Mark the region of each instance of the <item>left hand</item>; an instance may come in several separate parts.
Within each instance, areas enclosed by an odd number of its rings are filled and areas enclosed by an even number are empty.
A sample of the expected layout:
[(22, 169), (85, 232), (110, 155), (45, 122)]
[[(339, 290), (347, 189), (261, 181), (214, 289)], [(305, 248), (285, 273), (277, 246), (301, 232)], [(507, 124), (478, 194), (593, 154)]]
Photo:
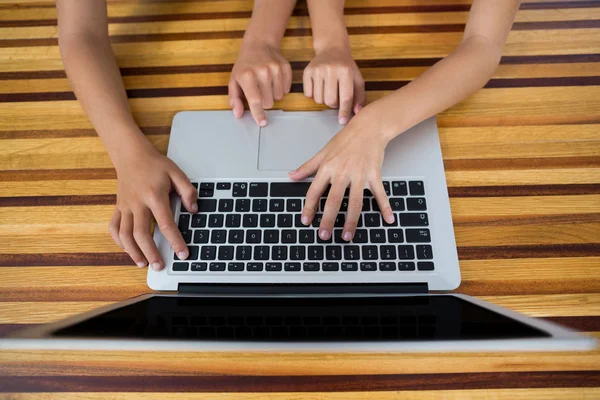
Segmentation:
[(349, 124), (341, 131), (317, 154), (289, 175), (292, 180), (304, 179), (316, 173), (315, 177), (308, 190), (302, 216), (302, 222), (306, 225), (310, 224), (315, 216), (322, 195), (330, 183), (331, 186), (325, 206), (319, 231), (319, 237), (327, 241), (332, 235), (333, 229), (346, 189), (350, 186), (347, 214), (342, 236), (345, 241), (349, 241), (353, 238), (362, 209), (363, 199), (363, 190), (367, 185), (376, 199), (384, 219), (388, 223), (394, 223), (394, 216), (382, 182), (381, 169), (388, 140), (383, 134), (383, 129), (376, 123), (382, 119), (374, 114), (374, 110), (370, 105), (351, 120)]
[(343, 47), (340, 48), (326, 48), (316, 51), (316, 55), (304, 70), (303, 77), (304, 94), (308, 97), (312, 97), (319, 104), (325, 104), (332, 108), (339, 108), (339, 124), (346, 124), (349, 120), (353, 110), (356, 115), (365, 103), (365, 84), (359, 69), (352, 56), (349, 48)]

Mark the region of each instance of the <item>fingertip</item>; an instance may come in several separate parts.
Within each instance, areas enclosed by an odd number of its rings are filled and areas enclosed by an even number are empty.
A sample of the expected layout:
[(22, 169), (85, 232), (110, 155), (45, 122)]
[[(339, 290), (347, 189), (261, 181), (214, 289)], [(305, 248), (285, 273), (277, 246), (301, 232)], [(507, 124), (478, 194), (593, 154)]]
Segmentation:
[(360, 104), (356, 104), (354, 108), (354, 113), (357, 114), (363, 109), (363, 106)]
[(137, 266), (141, 268), (145, 267), (146, 265), (146, 263), (142, 261), (138, 261), (140, 262), (137, 262)]
[(348, 120), (349, 119), (345, 116), (340, 116), (338, 120), (339, 122), (339, 124), (343, 125), (347, 124)]
[(187, 259), (188, 255), (187, 251), (179, 251), (177, 254), (178, 258), (182, 260), (183, 260)]
[(158, 271), (162, 270), (163, 267), (161, 263), (157, 262), (153, 262), (151, 265), (151, 267), (154, 271)]
[(194, 201), (189, 208), (189, 211), (192, 213), (197, 213), (198, 211), (198, 206), (197, 202)]
[(263, 118), (258, 121), (257, 122), (260, 127), (266, 127), (268, 123), (268, 121), (267, 120)]

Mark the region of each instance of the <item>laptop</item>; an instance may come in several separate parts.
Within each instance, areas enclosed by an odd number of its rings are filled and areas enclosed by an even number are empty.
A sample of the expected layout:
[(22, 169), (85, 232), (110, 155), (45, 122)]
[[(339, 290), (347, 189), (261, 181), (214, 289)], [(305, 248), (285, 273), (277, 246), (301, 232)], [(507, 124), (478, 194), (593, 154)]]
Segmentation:
[(393, 140), (388, 146), (382, 170), (383, 183), (396, 218), (393, 224), (384, 223), (369, 188), (365, 187), (362, 213), (354, 239), (348, 243), (341, 239), (348, 199), (343, 202), (331, 240), (323, 241), (316, 234), (326, 196), (322, 198), (315, 221), (309, 226), (301, 224), (300, 215), (310, 180), (292, 183), (286, 175), (319, 151), (340, 130), (335, 109), (317, 112), (267, 111), (269, 126), (259, 128), (248, 114), (237, 120), (230, 111), (178, 112), (173, 121), (168, 156), (180, 166), (198, 190), (199, 214), (188, 214), (177, 195), (172, 197), (172, 211), (190, 251), (190, 258), (180, 261), (158, 229), (153, 237), (167, 266), (161, 271), (148, 270), (147, 281), (150, 288), (164, 293), (141, 296), (52, 324), (15, 333), (11, 339), (0, 341), (0, 348), (34, 348), (223, 351), (456, 351), (503, 350), (583, 350), (595, 347), (594, 340), (549, 322), (531, 318), (469, 296), (449, 293), (460, 285), (460, 273), (442, 157), (435, 118), (428, 119)]

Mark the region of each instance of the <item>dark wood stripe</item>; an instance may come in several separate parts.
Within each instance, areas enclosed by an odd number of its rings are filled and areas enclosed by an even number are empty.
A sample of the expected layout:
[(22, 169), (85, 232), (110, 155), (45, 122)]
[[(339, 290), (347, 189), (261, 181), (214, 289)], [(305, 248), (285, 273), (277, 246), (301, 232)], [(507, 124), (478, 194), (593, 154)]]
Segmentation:
[[(230, 72), (234, 64), (207, 64), (205, 65), (167, 66), (121, 68), (121, 75), (126, 76), (158, 75), (196, 73)], [(563, 55), (508, 56), (501, 58), (501, 64), (541, 64), (564, 63), (583, 63), (600, 62), (600, 54), (567, 54)], [(397, 59), (383, 59), (355, 60), (360, 68), (424, 67), (431, 66), (438, 62), (442, 58), (401, 58)], [(28, 71), (0, 72), (0, 80), (27, 79), (54, 79), (67, 78), (64, 70), (49, 70), (47, 71)], [(309, 62), (301, 61), (299, 62), (290, 62), (293, 70), (303, 70)]]
[(9, 333), (15, 332), (22, 329), (29, 328), (36, 326), (38, 326), (41, 324), (0, 324), (0, 338), (8, 336)]
[(495, 226), (518, 226), (533, 225), (556, 224), (586, 224), (600, 222), (600, 212), (594, 213), (579, 213), (566, 214), (536, 215), (536, 210), (531, 210), (529, 215), (493, 216), (459, 217), (455, 217), (453, 222), (455, 227), (467, 227), (484, 226), (488, 227)]
[(27, 207), (31, 206), (35, 207), (42, 206), (63, 206), (86, 205), (112, 205), (116, 204), (116, 195), (109, 194), (107, 195), (91, 195), (55, 196), (39, 196), (17, 197), (0, 197), (0, 207)]
[(448, 187), (450, 197), (492, 197), (535, 196), (564, 195), (575, 195), (596, 194), (600, 193), (600, 184), (571, 184), (557, 185), (543, 185), (499, 186), (472, 186)]
[(576, 157), (550, 157), (528, 158), (470, 159), (460, 159), (444, 160), (445, 170), (450, 171), (481, 170), (502, 170), (525, 169), (562, 168), (581, 168), (600, 167), (600, 157), (590, 156), (584, 156)]
[(17, 267), (34, 266), (129, 266), (134, 266), (133, 262), (127, 254), (123, 252), (117, 252), (113, 253), (44, 253), (22, 254), (0, 254), (0, 267), (8, 267), (13, 266)]
[[(92, 129), (79, 129), (57, 130), (50, 130), (26, 130), (4, 131), (0, 131), (0, 140), (5, 139), (28, 139), (51, 138), (63, 138), (86, 137), (93, 137), (97, 136), (96, 132)], [(154, 127), (139, 127), (145, 135), (169, 135), (171, 128), (170, 126), (158, 126)]]
[(5, 182), (9, 181), (13, 182), (36, 181), (59, 180), (95, 180), (116, 179), (117, 177), (115, 169), (111, 168), (83, 169), (67, 169), (45, 170), (10, 170), (0, 171), (0, 182)]
[(460, 390), (514, 388), (550, 388), (593, 387), (600, 386), (600, 371), (550, 371), (548, 372), (496, 372), (474, 373), (421, 374), (357, 375), (281, 376), (205, 376), (200, 375), (180, 376), (39, 376), (0, 376), (0, 392), (238, 392), (311, 392), (368, 391), (431, 390)]

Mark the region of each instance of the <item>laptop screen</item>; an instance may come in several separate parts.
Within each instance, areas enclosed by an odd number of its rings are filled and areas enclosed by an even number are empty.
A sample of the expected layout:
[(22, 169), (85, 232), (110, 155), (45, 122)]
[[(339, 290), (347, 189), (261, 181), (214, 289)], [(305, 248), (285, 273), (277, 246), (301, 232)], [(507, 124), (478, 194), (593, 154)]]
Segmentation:
[(507, 339), (549, 337), (547, 333), (454, 296), (436, 296), (325, 298), (241, 298), (156, 296), (108, 312), (54, 332), (53, 336), (65, 338), (83, 337), (92, 338), (238, 341), (281, 342), (383, 341), (413, 341)]

